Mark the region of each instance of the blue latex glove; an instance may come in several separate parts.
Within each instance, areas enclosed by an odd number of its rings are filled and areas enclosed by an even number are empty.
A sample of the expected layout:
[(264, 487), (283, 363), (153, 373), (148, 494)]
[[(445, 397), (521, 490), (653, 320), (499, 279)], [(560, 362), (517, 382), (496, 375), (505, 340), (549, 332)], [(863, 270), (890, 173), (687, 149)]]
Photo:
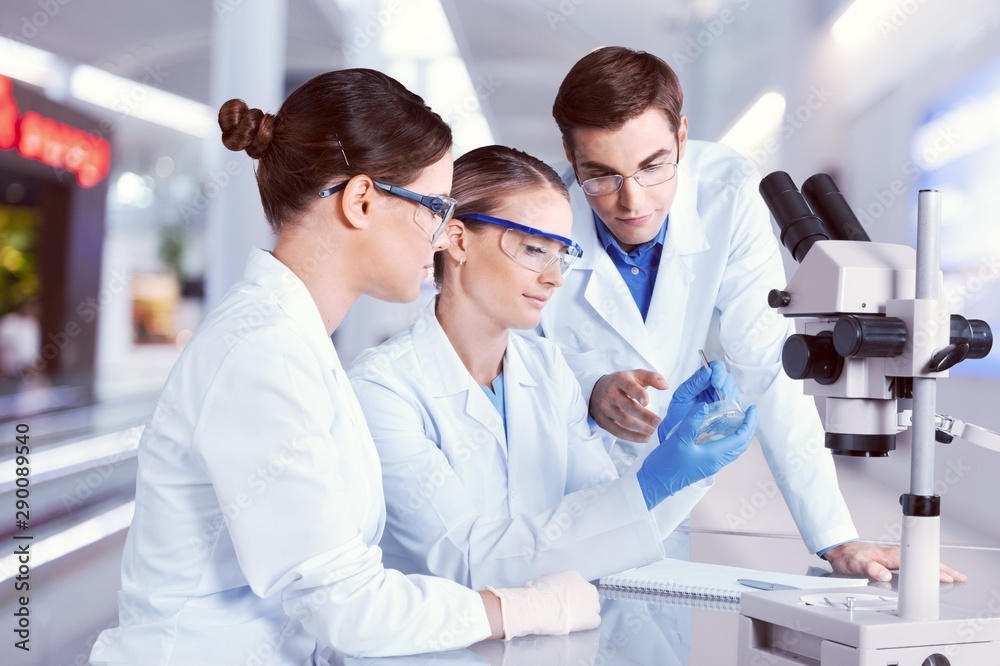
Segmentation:
[(744, 421), (732, 435), (699, 445), (695, 444), (697, 433), (708, 413), (707, 405), (701, 405), (692, 409), (672, 434), (649, 454), (636, 474), (648, 509), (652, 509), (667, 497), (694, 483), (714, 474), (739, 457), (748, 448), (758, 421), (757, 406), (751, 406), (747, 409)]
[(718, 391), (727, 399), (739, 400), (739, 391), (732, 376), (728, 371), (724, 363), (718, 360), (712, 360), (709, 367), (702, 366), (675, 390), (665, 416), (656, 430), (659, 442), (664, 441), (671, 430), (699, 404), (709, 404), (717, 401), (716, 391)]

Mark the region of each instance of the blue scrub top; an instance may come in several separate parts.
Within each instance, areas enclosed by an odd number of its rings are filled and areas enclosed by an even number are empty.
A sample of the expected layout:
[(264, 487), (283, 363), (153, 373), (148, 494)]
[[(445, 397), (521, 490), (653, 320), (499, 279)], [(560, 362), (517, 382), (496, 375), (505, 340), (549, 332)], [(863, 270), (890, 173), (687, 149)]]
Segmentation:
[(497, 410), (502, 421), (505, 434), (507, 430), (507, 424), (505, 410), (504, 376), (502, 371), (492, 383), (492, 387), (485, 385), (480, 385), (485, 394)]

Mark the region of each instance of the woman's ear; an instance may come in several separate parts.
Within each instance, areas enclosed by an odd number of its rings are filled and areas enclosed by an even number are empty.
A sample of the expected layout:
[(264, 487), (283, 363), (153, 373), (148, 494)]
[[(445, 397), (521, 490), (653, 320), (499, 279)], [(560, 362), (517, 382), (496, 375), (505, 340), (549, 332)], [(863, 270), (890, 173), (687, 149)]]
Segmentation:
[(349, 180), (344, 190), (340, 203), (341, 211), (348, 226), (358, 229), (364, 229), (371, 225), (377, 206), (374, 202), (378, 196), (376, 192), (376, 187), (371, 179), (365, 175), (356, 175)]
[(463, 262), (467, 249), (466, 245), (469, 235), (464, 223), (460, 220), (453, 218), (448, 224), (444, 232), (449, 242), (442, 251), (456, 262)]

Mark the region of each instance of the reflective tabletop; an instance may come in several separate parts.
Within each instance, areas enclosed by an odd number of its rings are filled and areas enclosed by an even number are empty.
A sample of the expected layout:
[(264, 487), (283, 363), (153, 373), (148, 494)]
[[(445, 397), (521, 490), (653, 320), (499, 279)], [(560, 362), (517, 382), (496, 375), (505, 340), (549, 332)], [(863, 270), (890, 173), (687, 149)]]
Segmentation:
[[(421, 655), (387, 658), (350, 658), (330, 654), (331, 664), (436, 664), (596, 666), (612, 665), (677, 666), (727, 665), (736, 663), (738, 622), (739, 614), (730, 606), (709, 606), (668, 596), (646, 596), (630, 599), (609, 591), (601, 591), (602, 624), (598, 629), (561, 636), (530, 636), (507, 641), (485, 641), (465, 649)], [(829, 572), (829, 566), (807, 551), (796, 534), (762, 534), (693, 530), (689, 532), (691, 560), (773, 571), (817, 575)], [(969, 610), (976, 617), (1000, 617), (1000, 548), (989, 546), (942, 546), (942, 561), (969, 576), (968, 583), (941, 584), (941, 603)], [(873, 587), (896, 589), (898, 576), (890, 583), (871, 583)]]

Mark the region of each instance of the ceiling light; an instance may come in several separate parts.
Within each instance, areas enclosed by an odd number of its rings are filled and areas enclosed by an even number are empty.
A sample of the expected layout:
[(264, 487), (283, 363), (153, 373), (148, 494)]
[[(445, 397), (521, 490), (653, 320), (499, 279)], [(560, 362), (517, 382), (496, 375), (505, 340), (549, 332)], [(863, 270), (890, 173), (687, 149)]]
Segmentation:
[(70, 79), (70, 93), (78, 99), (114, 111), (116, 115), (104, 121), (113, 127), (123, 118), (134, 117), (199, 137), (205, 137), (217, 130), (216, 116), (207, 105), (167, 92), (156, 87), (162, 74), (150, 67), (142, 82), (127, 79), (87, 65), (78, 65), (73, 69)]
[(719, 142), (729, 146), (748, 157), (757, 150), (769, 139), (773, 137), (780, 127), (786, 105), (786, 100), (779, 92), (767, 92), (760, 97), (726, 133)]
[(53, 54), (11, 39), (0, 37), (0, 73), (14, 79), (40, 87), (48, 85), (58, 76), (59, 68), (58, 58)]

